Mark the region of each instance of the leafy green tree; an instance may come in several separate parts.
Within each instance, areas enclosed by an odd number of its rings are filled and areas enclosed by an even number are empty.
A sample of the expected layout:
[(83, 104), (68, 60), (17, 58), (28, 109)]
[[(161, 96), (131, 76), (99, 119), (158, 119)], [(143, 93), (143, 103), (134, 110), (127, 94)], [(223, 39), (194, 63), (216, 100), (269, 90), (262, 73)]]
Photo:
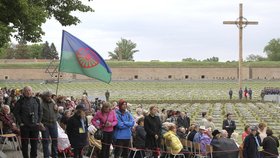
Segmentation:
[(27, 45), (23, 44), (19, 44), (16, 46), (15, 53), (15, 58), (18, 59), (29, 59), (30, 57), (30, 51), (29, 53)]
[(183, 58), (182, 61), (185, 62), (197, 62), (200, 61), (194, 58)]
[(28, 45), (28, 50), (30, 53), (30, 58), (34, 59), (34, 58), (38, 59), (42, 59), (42, 55), (44, 44), (31, 44), (33, 45)]
[(51, 54), (51, 49), (48, 42), (46, 41), (43, 47), (42, 58), (45, 59), (52, 59)]
[(112, 60), (129, 60), (129, 61), (133, 60), (133, 55), (137, 52), (139, 52), (139, 50), (135, 50), (136, 46), (136, 43), (133, 43), (131, 40), (121, 39), (121, 41), (119, 41), (116, 43), (117, 47), (115, 48), (114, 52), (108, 52), (109, 54), (109, 58), (110, 56)]
[(50, 47), (51, 53), (50, 51), (51, 54), (50, 55), (52, 59), (58, 59), (59, 57), (58, 58), (58, 53), (54, 44), (53, 42)]
[(267, 60), (267, 58), (259, 55), (250, 54), (246, 59), (248, 61), (263, 61)]
[(47, 19), (49, 19), (53, 17), (60, 22), (62, 26), (75, 25), (81, 21), (75, 16), (70, 14), (75, 11), (86, 12), (91, 12), (94, 10), (89, 6), (82, 4), (81, 0), (1, 0), (0, 3), (0, 47), (9, 42), (11, 37), (15, 37), (17, 40), (22, 39), (28, 42), (37, 42), (41, 41), (41, 37), (44, 33), (41, 27), (43, 23), (45, 23)]
[(267, 46), (265, 46), (264, 51), (267, 54), (268, 60), (273, 61), (279, 61), (280, 59), (280, 40), (279, 38), (277, 39), (273, 39), (269, 42)]
[(218, 57), (214, 57), (214, 56), (210, 58), (208, 58), (202, 61), (211, 62), (219, 62), (219, 58)]

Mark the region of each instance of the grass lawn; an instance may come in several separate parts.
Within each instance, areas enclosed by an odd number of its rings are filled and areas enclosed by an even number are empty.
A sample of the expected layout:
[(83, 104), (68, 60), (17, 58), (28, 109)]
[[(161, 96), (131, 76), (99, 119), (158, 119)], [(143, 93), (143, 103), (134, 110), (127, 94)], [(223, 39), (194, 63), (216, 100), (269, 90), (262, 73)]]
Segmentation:
[[(183, 102), (187, 100), (202, 100), (209, 101), (213, 100), (216, 101), (220, 100), (222, 101), (228, 99), (228, 91), (231, 87), (233, 91), (233, 99), (236, 100), (238, 99), (238, 83), (234, 81), (199, 81), (131, 81), (112, 81), (109, 85), (101, 82), (89, 81), (87, 82), (63, 82), (59, 84), (59, 89), (58, 94), (69, 96), (81, 97), (83, 91), (86, 90), (88, 93), (91, 99), (95, 97), (104, 97), (105, 90), (109, 90), (111, 100), (117, 100), (121, 98), (132, 101), (139, 101), (162, 102), (166, 102), (179, 101)], [(34, 92), (42, 92), (47, 90), (51, 91), (55, 94), (57, 85), (55, 84), (43, 84), (39, 82), (5, 82), (0, 82), (0, 87), (17, 88), (22, 88), (27, 85), (29, 85), (33, 87)], [(252, 88), (253, 92), (253, 100), (260, 100), (260, 94), (261, 90), (265, 87), (279, 87), (280, 81), (247, 81), (243, 83), (244, 87)]]

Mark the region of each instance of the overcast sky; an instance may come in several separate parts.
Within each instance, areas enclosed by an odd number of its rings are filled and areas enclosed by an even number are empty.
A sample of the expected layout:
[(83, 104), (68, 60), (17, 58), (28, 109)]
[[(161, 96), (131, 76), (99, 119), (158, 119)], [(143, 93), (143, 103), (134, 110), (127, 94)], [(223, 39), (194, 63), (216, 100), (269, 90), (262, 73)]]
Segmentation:
[(60, 53), (61, 43), (62, 29), (66, 30), (86, 43), (96, 50), (103, 58), (108, 59), (108, 51), (114, 51), (116, 44), (121, 38), (129, 39), (136, 43), (139, 51), (134, 56), (135, 61), (148, 61), (152, 60), (171, 61), (180, 61), (184, 58), (189, 57), (199, 59), (204, 59), (215, 56), (219, 57), (220, 61), (234, 60), (238, 60), (238, 28), (234, 25), (223, 25), (223, 21), (228, 20), (236, 20), (239, 15), (239, 3), (243, 3), (243, 15), (250, 21), (258, 21), (259, 25), (248, 25), (243, 32), (244, 38), (243, 58), (245, 59), (250, 54), (256, 54), (264, 56), (263, 49), (272, 38), (280, 38), (280, 22), (279, 18), (280, 12), (279, 8), (280, 4), (280, 0), (210, 0), (94, 0), (90, 2), (86, 0), (83, 3), (91, 5), (95, 12), (88, 13), (72, 13), (80, 18), (81, 23), (75, 26), (63, 27), (56, 21), (52, 19), (47, 21), (43, 26), (45, 33), (43, 37), (43, 41), (53, 42)]

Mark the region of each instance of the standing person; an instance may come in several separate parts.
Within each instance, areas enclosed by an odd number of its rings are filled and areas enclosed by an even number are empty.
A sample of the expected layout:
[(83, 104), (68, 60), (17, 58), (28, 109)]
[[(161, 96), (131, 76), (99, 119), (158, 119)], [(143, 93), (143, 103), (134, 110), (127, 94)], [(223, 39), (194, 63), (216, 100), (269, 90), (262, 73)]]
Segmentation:
[(187, 116), (188, 115), (183, 112), (180, 112), (180, 113), (177, 119), (177, 125), (178, 129), (180, 127), (182, 127), (187, 131), (190, 125), (190, 118)]
[(211, 130), (215, 130), (216, 129), (215, 125), (213, 121), (213, 117), (211, 116), (210, 115), (207, 119), (208, 122), (206, 123), (205, 127), (206, 129), (211, 128)]
[(27, 86), (23, 88), (23, 97), (22, 97), (17, 101), (16, 106), (14, 112), (14, 114), (19, 125), (20, 125), (20, 129), (22, 149), (22, 153), (24, 158), (29, 158), (28, 149), (28, 145), (30, 140), (31, 147), (30, 156), (32, 158), (36, 158), (37, 156), (37, 145), (38, 141), (39, 129), (38, 127), (41, 121), (42, 117), (42, 112), (39, 99), (32, 96), (32, 87), (28, 86)]
[(106, 101), (109, 102), (109, 100), (110, 94), (108, 90), (105, 92)]
[(97, 112), (92, 120), (92, 124), (103, 131), (103, 137), (101, 140), (102, 146), (100, 156), (102, 158), (109, 158), (110, 148), (111, 145), (113, 140), (114, 126), (116, 126), (117, 122), (115, 111), (111, 109), (111, 105), (109, 102), (105, 102), (102, 107), (100, 111)]
[[(161, 140), (161, 129), (162, 125), (161, 124), (160, 119), (157, 115), (156, 117), (157, 111), (157, 110), (156, 106), (151, 106), (150, 109), (150, 114), (144, 118), (144, 128), (146, 132), (146, 137), (145, 144), (146, 148), (151, 150), (156, 151), (159, 149)], [(154, 151), (152, 155), (154, 158), (158, 156), (158, 153)]]
[(258, 127), (254, 126), (251, 127), (251, 132), (245, 139), (243, 143), (244, 144), (243, 147), (243, 157), (246, 158), (260, 158), (260, 154), (259, 149), (261, 144), (261, 140), (258, 134)]
[(89, 113), (87, 114), (92, 113), (93, 110), (90, 102), (88, 99), (89, 98), (85, 95), (83, 95), (79, 104), (83, 105), (87, 110), (86, 113)]
[(227, 131), (228, 133), (228, 138), (230, 138), (232, 133), (233, 133), (236, 128), (235, 120), (234, 122), (232, 119), (232, 114), (230, 113), (227, 114), (227, 119), (223, 121), (223, 129)]
[(58, 130), (56, 120), (57, 122), (58, 111), (58, 107), (54, 100), (51, 98), (52, 94), (52, 93), (48, 91), (44, 92), (43, 91), (41, 98), (42, 98), (41, 105), (43, 113), (42, 118), (42, 122), (44, 126), (45, 130), (41, 131), (43, 140), (42, 139), (43, 147), (44, 158), (48, 158), (50, 157), (49, 146), (49, 138), (51, 137), (52, 144), (51, 149), (51, 154), (52, 158), (57, 158), (58, 155), (57, 146)]
[(119, 110), (116, 111), (116, 114), (118, 122), (115, 129), (114, 133), (114, 137), (116, 141), (115, 146), (116, 144), (116, 147), (114, 151), (114, 157), (117, 158), (121, 157), (123, 158), (127, 158), (128, 156), (128, 151), (132, 134), (132, 128), (134, 125), (135, 124), (134, 119), (130, 112), (127, 109), (127, 102), (122, 99), (120, 99), (119, 104)]
[(207, 112), (202, 112), (202, 118), (200, 124), (200, 126), (206, 126), (208, 121), (207, 120), (207, 116), (206, 118)]
[(266, 131), (267, 129), (267, 125), (265, 123), (261, 122), (260, 124), (259, 122), (258, 129), (260, 130), (258, 130), (260, 138), (261, 138), (261, 142), (263, 142), (263, 140), (266, 136), (267, 137)]
[(273, 132), (272, 130), (268, 128), (266, 131), (267, 136), (268, 137), (264, 138), (263, 142), (262, 146), (263, 144), (263, 150), (264, 158), (278, 158), (279, 152), (278, 153), (279, 141), (277, 138), (278, 137), (273, 136)]
[[(140, 118), (139, 118), (137, 122), (138, 125), (136, 126), (135, 133), (135, 137), (133, 143), (135, 148), (140, 149), (144, 149), (145, 147), (145, 143), (146, 133), (144, 127), (144, 117)], [(136, 154), (136, 158), (140, 157), (141, 154), (143, 157), (145, 157), (145, 153), (144, 150), (140, 150), (141, 153), (140, 156), (137, 152)]]
[(4, 105), (4, 94), (2, 90), (0, 88), (0, 107), (1, 109)]
[(239, 90), (239, 98), (241, 101), (242, 97), (243, 91), (241, 87)]
[(248, 91), (247, 87), (245, 87), (244, 92), (244, 96), (247, 101), (248, 94)]
[(88, 95), (88, 94), (86, 90), (84, 90), (83, 95), (89, 96)]
[(252, 97), (252, 89), (250, 87), (248, 91), (249, 98), (251, 101)]
[(74, 154), (74, 158), (82, 158), (82, 151), (85, 146), (88, 145), (88, 132), (87, 134), (88, 125), (85, 112), (86, 110), (85, 106), (79, 105), (76, 108), (75, 114), (69, 119), (67, 123), (66, 132), (69, 138), (71, 146), (73, 149)]
[(266, 91), (262, 90), (260, 95), (262, 100), (263, 101), (264, 101), (265, 93), (265, 92)]
[(232, 98), (233, 92), (231, 88), (230, 87), (229, 93), (230, 101)]

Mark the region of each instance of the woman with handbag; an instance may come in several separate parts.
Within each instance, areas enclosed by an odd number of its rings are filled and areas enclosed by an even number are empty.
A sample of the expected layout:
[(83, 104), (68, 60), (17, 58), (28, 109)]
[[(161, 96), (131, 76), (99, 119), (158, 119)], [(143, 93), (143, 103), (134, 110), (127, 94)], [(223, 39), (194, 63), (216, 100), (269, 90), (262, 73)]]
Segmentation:
[[(92, 124), (98, 129), (100, 133), (99, 136), (102, 136), (101, 140), (102, 144), (102, 146), (101, 153), (99, 157), (104, 158), (109, 158), (110, 146), (112, 144), (114, 128), (113, 127), (117, 124), (117, 120), (116, 115), (114, 110), (111, 110), (111, 106), (109, 102), (104, 102), (102, 105), (101, 111), (99, 111), (97, 112), (92, 120)], [(97, 136), (96, 134), (95, 136)]]

